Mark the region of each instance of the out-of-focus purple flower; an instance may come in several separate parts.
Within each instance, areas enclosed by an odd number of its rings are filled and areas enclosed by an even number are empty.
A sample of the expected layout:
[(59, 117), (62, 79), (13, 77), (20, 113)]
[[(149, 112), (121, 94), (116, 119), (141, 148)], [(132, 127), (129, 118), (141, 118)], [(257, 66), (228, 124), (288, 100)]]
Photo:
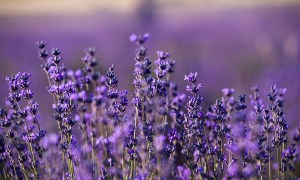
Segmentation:
[(229, 97), (233, 95), (235, 91), (233, 88), (223, 88), (222, 91), (224, 96), (225, 96)]
[(146, 42), (150, 35), (147, 33), (143, 34), (145, 35), (140, 35), (132, 34), (129, 39), (130, 39), (131, 42), (134, 42), (138, 44), (138, 45), (142, 45)]
[(180, 179), (183, 180), (190, 179), (191, 175), (191, 170), (188, 168), (186, 168), (182, 166), (177, 166), (178, 174)]
[(236, 163), (232, 163), (229, 167), (228, 170), (228, 174), (231, 176), (237, 175), (237, 174), (239, 170), (239, 164), (235, 162)]
[(163, 148), (164, 142), (165, 144), (166, 137), (163, 135), (159, 135), (161, 136), (158, 136), (154, 138), (154, 146), (156, 147), (157, 151), (161, 151)]

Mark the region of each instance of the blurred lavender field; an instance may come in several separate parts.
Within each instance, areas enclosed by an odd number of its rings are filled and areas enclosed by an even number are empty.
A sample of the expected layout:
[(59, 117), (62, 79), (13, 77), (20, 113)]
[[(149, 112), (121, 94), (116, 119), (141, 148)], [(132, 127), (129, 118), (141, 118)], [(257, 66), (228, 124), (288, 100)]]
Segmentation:
[(127, 88), (132, 89), (134, 54), (135, 47), (129, 43), (128, 37), (132, 33), (140, 33), (149, 32), (151, 36), (148, 46), (151, 60), (156, 60), (156, 50), (161, 50), (169, 52), (172, 58), (177, 60), (176, 74), (175, 81), (179, 83), (180, 89), (184, 91), (184, 84), (183, 79), (184, 75), (191, 71), (199, 71), (199, 79), (205, 87), (200, 91), (206, 99), (206, 103), (210, 104), (221, 95), (220, 89), (227, 87), (235, 88), (238, 94), (244, 93), (249, 94), (251, 86), (258, 83), (266, 96), (269, 87), (274, 84), (288, 89), (286, 100), (286, 116), (289, 123), (293, 126), (299, 125), (300, 83), (298, 79), (300, 72), (300, 61), (299, 57), (300, 37), (300, 5), (296, 3), (289, 5), (270, 5), (215, 8), (200, 8), (201, 4), (197, 4), (191, 10), (182, 8), (180, 3), (166, 4), (161, 5), (155, 1), (147, 1), (147, 3), (139, 3), (129, 1), (134, 6), (124, 11), (111, 8), (95, 10), (85, 13), (74, 13), (65, 5), (66, 13), (54, 13), (44, 12), (28, 13), (21, 11), (17, 13), (0, 13), (0, 60), (1, 64), (0, 71), (0, 103), (4, 102), (8, 91), (6, 87), (5, 77), (20, 71), (26, 71), (32, 73), (33, 82), (32, 87), (41, 106), (40, 117), (50, 126), (56, 127), (51, 118), (51, 96), (46, 93), (47, 81), (42, 71), (34, 43), (39, 40), (44, 40), (48, 42), (48, 47), (59, 47), (62, 51), (62, 56), (67, 66), (71, 68), (78, 68), (82, 66), (81, 58), (84, 54), (83, 49), (90, 46), (96, 47), (102, 73), (104, 73), (112, 63), (116, 66), (116, 73), (120, 78), (120, 89)]

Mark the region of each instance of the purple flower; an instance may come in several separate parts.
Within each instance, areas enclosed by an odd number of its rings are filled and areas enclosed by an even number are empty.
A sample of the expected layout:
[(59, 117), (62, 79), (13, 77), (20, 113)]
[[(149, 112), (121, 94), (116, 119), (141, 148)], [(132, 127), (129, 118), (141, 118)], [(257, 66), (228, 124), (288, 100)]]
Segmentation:
[(235, 91), (233, 88), (223, 88), (222, 91), (224, 96), (225, 96), (229, 97), (233, 95)]
[(163, 135), (161, 135), (154, 138), (154, 146), (156, 147), (157, 151), (161, 151), (163, 148), (164, 142), (166, 139), (167, 138)]
[(106, 74), (106, 80), (105, 84), (109, 87), (112, 88), (114, 88), (118, 86), (118, 81), (115, 75), (113, 69), (114, 71), (114, 66), (112, 65), (109, 69), (109, 70)]
[(132, 34), (129, 39), (130, 39), (131, 42), (134, 42), (139, 45), (142, 45), (146, 42), (150, 35), (147, 33), (143, 34), (145, 35), (140, 35)]
[(191, 172), (189, 168), (186, 168), (182, 166), (177, 166), (178, 173), (179, 177), (181, 180), (185, 180), (190, 179), (191, 175)]
[(185, 75), (184, 80), (187, 80), (188, 82), (193, 84), (196, 83), (198, 73), (196, 72), (194, 73), (190, 73), (189, 75)]
[(47, 43), (44, 41), (38, 41), (40, 42), (36, 42), (35, 45), (40, 49), (46, 48), (45, 47)]

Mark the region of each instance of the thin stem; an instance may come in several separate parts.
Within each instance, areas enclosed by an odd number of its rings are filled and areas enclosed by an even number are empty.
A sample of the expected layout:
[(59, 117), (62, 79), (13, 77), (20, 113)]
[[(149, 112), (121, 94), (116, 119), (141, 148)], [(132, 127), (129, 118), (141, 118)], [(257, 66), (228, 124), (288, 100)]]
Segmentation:
[[(204, 126), (204, 130), (206, 142), (208, 147), (209, 147), (209, 142), (207, 132), (205, 124)], [(205, 155), (206, 166), (208, 174), (209, 174), (209, 158), (208, 161)]]
[[(134, 158), (131, 162), (130, 171), (131, 176), (130, 174), (131, 179), (134, 179), (135, 174), (134, 176), (135, 164), (135, 156)], [(136, 139), (136, 132), (138, 120), (138, 108), (136, 107), (135, 121), (134, 124), (134, 139)], [(133, 146), (133, 151), (135, 147), (136, 146)]]
[(260, 180), (263, 180), (263, 176), (261, 175), (262, 169), (262, 164), (261, 160), (259, 161), (260, 165)]
[[(71, 159), (68, 159), (68, 163), (67, 161), (69, 169), (69, 174), (70, 172), (72, 178), (73, 180), (75, 176), (74, 172), (73, 163)], [(69, 146), (70, 146), (71, 142), (71, 135), (69, 134), (67, 138)]]
[(281, 165), (279, 161), (279, 149), (277, 146), (276, 151), (277, 157), (278, 171), (278, 175), (277, 173), (278, 176), (278, 180), (280, 177), (280, 165)]
[(1, 162), (1, 167), (3, 175), (3, 177), (1, 173), (1, 178), (5, 180), (8, 179), (6, 177), (5, 164), (5, 163), (2, 164)]
[[(268, 152), (268, 174), (269, 180), (271, 180), (271, 154), (272, 153)], [(269, 147), (269, 135), (267, 131), (267, 144)]]
[[(281, 172), (281, 177), (282, 175), (281, 179), (285, 179), (285, 173), (283, 172)], [(284, 150), (284, 146), (285, 146), (283, 141), (282, 146), (282, 151), (281, 152), (285, 151)], [(282, 163), (282, 157), (281, 159), (281, 165)]]
[[(52, 84), (48, 73), (44, 68), (45, 75), (46, 74), (49, 86), (53, 85)], [(56, 104), (56, 99), (54, 94), (52, 94), (52, 97), (55, 104)]]
[(92, 163), (93, 173), (95, 173), (95, 163), (96, 165), (95, 154), (96, 154), (94, 148), (94, 139), (93, 128), (92, 121), (96, 113), (96, 108), (95, 106), (91, 104), (90, 106), (91, 114), (91, 120), (89, 121), (89, 125), (91, 129), (92, 134), (91, 136), (92, 152), (91, 151)]
[[(223, 165), (222, 161), (220, 161), (220, 165), (221, 171), (220, 176), (221, 174), (221, 180), (223, 177), (224, 163)], [(223, 139), (221, 139), (221, 148), (220, 146), (221, 150), (221, 155), (223, 151)]]

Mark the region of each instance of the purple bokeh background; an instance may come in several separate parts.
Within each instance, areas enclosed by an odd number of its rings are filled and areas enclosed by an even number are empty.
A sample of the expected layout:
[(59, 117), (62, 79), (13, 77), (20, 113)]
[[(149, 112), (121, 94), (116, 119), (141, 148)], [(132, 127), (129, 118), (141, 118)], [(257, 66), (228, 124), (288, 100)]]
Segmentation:
[(183, 78), (186, 73), (198, 71), (199, 79), (203, 85), (202, 93), (206, 100), (207, 104), (211, 104), (217, 98), (221, 96), (221, 89), (225, 87), (231, 87), (236, 89), (237, 94), (249, 94), (252, 85), (259, 84), (262, 90), (262, 94), (266, 96), (270, 86), (274, 84), (283, 87), (287, 87), (288, 91), (286, 98), (286, 117), (292, 127), (298, 125), (300, 113), (299, 109), (300, 103), (300, 5), (292, 5), (291, 6), (271, 7), (235, 8), (213, 11), (206, 11), (178, 13), (167, 13), (162, 10), (156, 11), (155, 7), (141, 7), (130, 13), (124, 14), (110, 12), (94, 13), (82, 16), (47, 15), (35, 16), (0, 16), (0, 101), (2, 106), (8, 92), (5, 77), (20, 71), (26, 71), (32, 73), (32, 88), (36, 93), (35, 98), (40, 105), (40, 113), (41, 119), (45, 120), (44, 126), (56, 126), (51, 117), (51, 96), (46, 92), (47, 80), (40, 66), (41, 63), (37, 56), (37, 50), (33, 43), (39, 40), (47, 40), (49, 51), (53, 46), (61, 49), (65, 64), (70, 68), (82, 68), (82, 62), (80, 58), (84, 55), (83, 48), (91, 46), (96, 47), (100, 70), (104, 73), (111, 64), (115, 65), (120, 84), (119, 89), (133, 89), (132, 84), (135, 46), (130, 43), (128, 38), (131, 33), (150, 33), (151, 38), (147, 44), (152, 62), (156, 59), (156, 50), (168, 51), (177, 62), (175, 73), (171, 78), (179, 84), (180, 90), (184, 91), (185, 84)]

